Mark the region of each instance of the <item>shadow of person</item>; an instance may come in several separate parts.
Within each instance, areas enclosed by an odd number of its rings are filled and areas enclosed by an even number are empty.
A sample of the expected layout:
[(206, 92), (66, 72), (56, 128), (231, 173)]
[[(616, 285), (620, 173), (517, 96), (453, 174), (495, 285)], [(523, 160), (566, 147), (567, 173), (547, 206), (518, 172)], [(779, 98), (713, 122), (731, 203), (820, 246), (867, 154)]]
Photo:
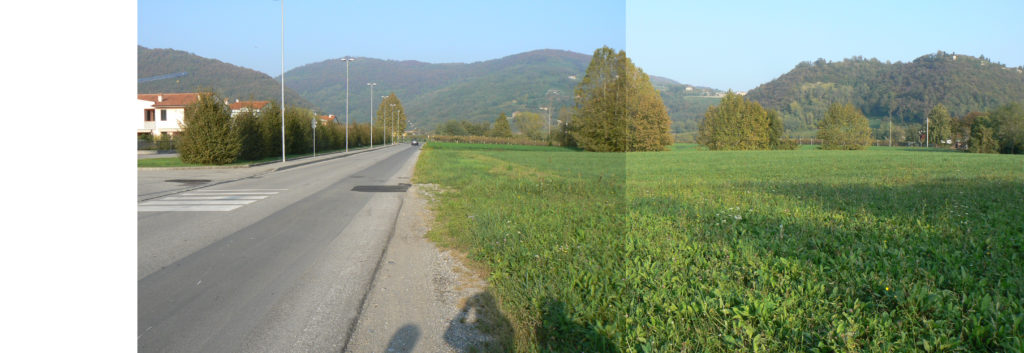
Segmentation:
[(500, 311), (495, 299), (489, 291), (484, 291), (467, 299), (457, 315), (450, 322), (445, 332), (444, 337), (446, 343), (458, 352), (462, 353), (477, 352), (509, 352), (514, 351), (513, 332), (510, 322)]
[(410, 324), (406, 324), (400, 328), (392, 337), (389, 341), (385, 352), (394, 353), (405, 353), (412, 352), (420, 336), (420, 330), (417, 326)]
[(605, 335), (591, 328), (578, 323), (571, 318), (565, 304), (557, 300), (546, 298), (543, 303), (541, 315), (541, 324), (535, 328), (538, 346), (545, 352), (618, 352), (613, 342)]

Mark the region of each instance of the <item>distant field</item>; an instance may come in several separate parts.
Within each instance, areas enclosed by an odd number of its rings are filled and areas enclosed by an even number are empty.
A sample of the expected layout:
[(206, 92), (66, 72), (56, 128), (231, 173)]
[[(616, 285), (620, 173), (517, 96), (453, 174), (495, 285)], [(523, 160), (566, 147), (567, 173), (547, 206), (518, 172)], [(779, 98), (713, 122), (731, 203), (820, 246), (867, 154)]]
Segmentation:
[(618, 351), (701, 352), (768, 351), (1024, 351), (1024, 160), (1021, 156), (926, 152), (912, 149), (873, 148), (866, 151), (824, 151), (818, 150), (723, 152), (700, 151), (695, 145), (676, 145), (671, 152), (602, 154), (543, 147), (521, 151), (497, 150), (476, 146), (429, 143), (417, 164), (416, 183), (437, 183), (445, 190), (436, 206), (439, 224), (430, 234), (437, 241), (463, 250), (490, 270), (491, 291), (498, 297), (516, 332), (516, 351)]

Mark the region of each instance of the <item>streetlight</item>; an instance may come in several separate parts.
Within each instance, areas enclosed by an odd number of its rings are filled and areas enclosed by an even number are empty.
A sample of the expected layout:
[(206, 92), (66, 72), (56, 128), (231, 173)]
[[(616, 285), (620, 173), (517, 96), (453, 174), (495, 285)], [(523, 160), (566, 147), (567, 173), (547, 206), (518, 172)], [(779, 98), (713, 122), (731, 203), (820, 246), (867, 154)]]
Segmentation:
[(372, 138), (373, 132), (372, 134), (373, 128), (373, 104), (372, 100), (373, 94), (373, 89), (376, 84), (377, 83), (367, 83), (368, 86), (370, 86), (370, 128), (369, 132), (370, 138), (370, 147), (372, 150), (373, 144)]
[(348, 73), (349, 63), (355, 60), (354, 58), (350, 58), (346, 57), (346, 58), (340, 60), (346, 61), (346, 113), (345, 111), (346, 127), (345, 144), (346, 152), (348, 152), (349, 146), (348, 140), (349, 136), (349, 121), (348, 117), (349, 105), (349, 82), (348, 77), (349, 77)]
[(281, 73), (281, 125), (282, 164), (286, 161), (285, 144), (285, 111), (284, 88), (284, 73), (285, 75), (284, 66), (284, 0), (281, 0)]
[[(551, 138), (551, 116), (553, 108), (553, 99), (549, 94), (549, 105), (547, 109), (548, 115), (547, 121), (548, 139), (549, 141)], [(549, 93), (551, 94), (558, 95), (560, 91), (556, 90), (550, 90)]]
[(394, 145), (395, 141), (395, 136), (396, 124), (394, 118), (395, 108), (396, 104), (389, 104), (391, 108), (390, 110), (392, 131), (391, 134), (392, 139), (391, 140), (391, 144)]

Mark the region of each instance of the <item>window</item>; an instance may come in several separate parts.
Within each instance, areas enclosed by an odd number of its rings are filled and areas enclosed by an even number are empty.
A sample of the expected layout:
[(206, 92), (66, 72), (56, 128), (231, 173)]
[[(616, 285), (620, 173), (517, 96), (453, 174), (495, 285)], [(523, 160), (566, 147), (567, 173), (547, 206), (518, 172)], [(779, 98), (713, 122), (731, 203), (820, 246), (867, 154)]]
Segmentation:
[(161, 121), (166, 121), (167, 119), (167, 110), (161, 110)]
[(145, 109), (144, 112), (144, 121), (154, 121), (155, 116), (154, 112), (155, 113), (153, 109)]

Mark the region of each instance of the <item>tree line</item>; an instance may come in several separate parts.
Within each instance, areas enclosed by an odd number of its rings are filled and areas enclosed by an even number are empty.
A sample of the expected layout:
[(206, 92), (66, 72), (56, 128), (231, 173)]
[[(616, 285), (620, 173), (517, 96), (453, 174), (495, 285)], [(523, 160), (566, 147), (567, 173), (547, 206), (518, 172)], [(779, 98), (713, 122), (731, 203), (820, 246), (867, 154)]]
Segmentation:
[[(280, 103), (273, 100), (258, 112), (244, 111), (232, 117), (230, 107), (215, 93), (203, 93), (200, 99), (186, 107), (181, 135), (178, 139), (178, 152), (183, 162), (198, 164), (226, 164), (238, 161), (253, 161), (280, 156), (282, 152), (282, 124)], [(315, 140), (317, 151), (341, 150), (346, 148), (346, 128), (344, 124), (322, 122), (312, 110), (289, 105), (285, 107), (284, 118), (285, 154), (304, 154), (313, 152), (314, 122), (316, 135)], [(348, 148), (367, 146), (370, 144), (371, 132), (370, 123), (348, 124)], [(400, 136), (404, 129), (403, 120), (396, 125), (375, 124), (372, 131), (374, 145), (383, 144), (386, 138)], [(394, 128), (398, 131), (393, 134), (387, 128)], [(398, 101), (392, 94), (392, 101)]]

